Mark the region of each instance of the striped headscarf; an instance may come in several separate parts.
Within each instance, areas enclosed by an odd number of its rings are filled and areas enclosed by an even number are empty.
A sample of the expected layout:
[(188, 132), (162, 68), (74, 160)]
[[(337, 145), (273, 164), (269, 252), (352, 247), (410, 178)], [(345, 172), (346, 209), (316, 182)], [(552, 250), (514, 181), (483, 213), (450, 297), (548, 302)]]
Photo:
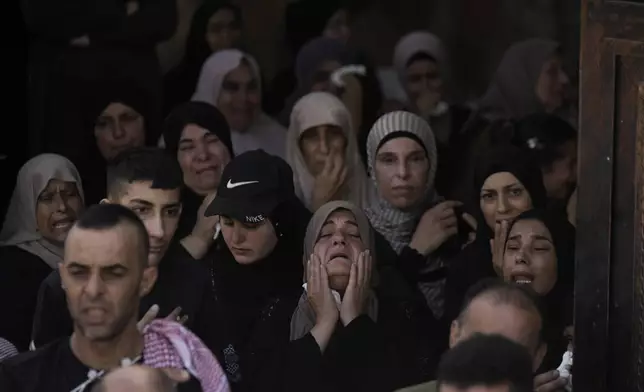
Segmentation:
[(352, 128), (350, 113), (342, 102), (334, 95), (324, 92), (313, 92), (302, 97), (293, 108), (287, 138), (287, 161), (292, 167), (294, 174), (294, 183), (297, 196), (308, 208), (312, 208), (312, 193), (315, 181), (308, 169), (299, 143), (303, 133), (311, 128), (323, 125), (337, 126), (341, 129), (346, 140), (345, 156), (344, 162), (348, 169), (347, 176), (340, 195), (342, 200), (349, 201), (361, 208), (367, 206), (368, 200), (368, 184), (367, 177), (361, 162), (358, 150), (356, 136)]
[[(434, 186), (437, 164), (437, 154), (434, 136), (429, 124), (423, 119), (415, 114), (404, 111), (395, 111), (384, 115), (378, 119), (369, 132), (367, 143), (367, 152), (368, 168), (377, 197), (365, 211), (373, 227), (386, 238), (394, 250), (399, 254), (410, 241), (418, 222), (425, 211), (437, 202), (438, 198)], [(416, 206), (406, 211), (399, 210), (393, 206), (379, 194), (375, 171), (375, 159), (382, 142), (388, 135), (401, 132), (401, 137), (406, 133), (421, 141), (428, 157), (430, 166), (428, 171), (425, 195)]]

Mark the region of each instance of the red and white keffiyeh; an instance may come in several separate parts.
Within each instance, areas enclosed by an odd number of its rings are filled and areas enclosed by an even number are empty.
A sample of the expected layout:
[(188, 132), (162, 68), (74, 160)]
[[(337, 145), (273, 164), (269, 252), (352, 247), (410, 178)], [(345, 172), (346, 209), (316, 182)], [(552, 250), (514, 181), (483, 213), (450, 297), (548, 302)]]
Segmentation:
[(198, 337), (180, 324), (172, 321), (157, 319), (148, 324), (143, 330), (144, 340), (143, 360), (144, 364), (153, 368), (171, 368), (184, 369), (200, 381), (203, 392), (229, 392), (230, 388), (223, 369), (210, 351)]

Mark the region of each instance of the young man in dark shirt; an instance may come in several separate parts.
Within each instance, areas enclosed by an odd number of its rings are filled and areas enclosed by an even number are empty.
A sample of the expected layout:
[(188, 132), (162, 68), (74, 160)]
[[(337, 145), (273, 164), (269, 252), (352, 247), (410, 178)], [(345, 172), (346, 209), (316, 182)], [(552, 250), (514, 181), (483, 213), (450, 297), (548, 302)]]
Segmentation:
[[(212, 312), (210, 304), (210, 281), (208, 272), (202, 264), (195, 261), (179, 242), (173, 239), (180, 218), (182, 175), (178, 163), (161, 149), (147, 147), (122, 153), (108, 168), (108, 196), (103, 202), (123, 205), (138, 215), (144, 224), (150, 239), (148, 261), (150, 266), (158, 268), (158, 278), (150, 293), (141, 298), (140, 317), (154, 305), (159, 306), (158, 317), (176, 317), (179, 309), (186, 326), (194, 332), (209, 346), (212, 339), (208, 336), (211, 330)], [(73, 323), (66, 311), (65, 295), (61, 287), (59, 272), (55, 271), (41, 284), (35, 316), (32, 336), (35, 347), (39, 347), (58, 338), (71, 335)]]
[[(108, 371), (133, 363), (147, 363), (143, 353), (148, 344), (137, 327), (140, 298), (150, 292), (156, 281), (157, 269), (148, 264), (149, 239), (145, 226), (132, 211), (119, 205), (96, 205), (89, 208), (71, 229), (65, 244), (64, 259), (60, 266), (61, 280), (74, 326), (72, 336), (59, 339), (37, 350), (16, 356), (0, 364), (0, 390), (15, 392), (59, 392), (82, 391)], [(180, 391), (200, 391), (199, 383), (192, 379), (180, 385)]]

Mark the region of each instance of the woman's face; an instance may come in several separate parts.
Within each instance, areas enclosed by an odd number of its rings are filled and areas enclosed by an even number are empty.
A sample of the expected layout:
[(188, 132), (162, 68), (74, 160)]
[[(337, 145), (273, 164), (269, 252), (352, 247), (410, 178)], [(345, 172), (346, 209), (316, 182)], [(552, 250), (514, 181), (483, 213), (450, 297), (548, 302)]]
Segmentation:
[(301, 134), (299, 145), (309, 172), (312, 176), (316, 176), (321, 173), (328, 158), (335, 153), (344, 156), (346, 147), (346, 139), (340, 127), (332, 125), (320, 125), (306, 130)]
[(259, 81), (252, 72), (249, 65), (243, 63), (227, 74), (222, 84), (219, 97), (215, 97), (217, 100), (217, 106), (226, 118), (228, 123), (233, 130), (240, 132), (246, 131), (250, 126), (260, 112), (260, 106), (261, 102)]
[(222, 50), (238, 47), (241, 37), (241, 28), (235, 14), (231, 9), (223, 8), (216, 12), (209, 18), (206, 30), (205, 40), (213, 53)]
[(480, 193), (480, 206), (488, 226), (494, 231), (496, 224), (513, 219), (523, 212), (532, 208), (532, 201), (528, 192), (522, 183), (512, 174), (508, 172), (500, 172), (492, 175), (487, 178), (482, 187)]
[(347, 43), (351, 35), (351, 31), (349, 25), (349, 13), (345, 10), (338, 10), (328, 21), (323, 32), (323, 36), (328, 38), (335, 39), (339, 40), (345, 43)]
[(403, 210), (416, 205), (424, 196), (427, 189), (428, 173), (430, 169), (430, 162), (423, 147), (413, 139), (405, 137), (398, 137), (385, 142), (376, 153), (374, 168), (375, 176), (380, 195), (394, 207)]
[(115, 102), (107, 106), (97, 119), (94, 128), (94, 133), (99, 151), (104, 158), (108, 160), (116, 157), (119, 153), (136, 147), (142, 147), (145, 143), (145, 128), (144, 119), (141, 114), (130, 107), (121, 103)]
[(332, 60), (328, 60), (319, 65), (313, 77), (310, 93), (311, 92), (328, 92), (334, 94), (337, 90), (331, 81), (331, 74), (342, 66), (338, 61)]
[(559, 147), (561, 153), (561, 157), (554, 161), (551, 166), (542, 170), (543, 174), (544, 183), (547, 193), (548, 198), (559, 200), (568, 200), (576, 187), (577, 183), (577, 144), (576, 140), (571, 140)]
[(407, 67), (406, 76), (406, 90), (413, 103), (424, 93), (442, 94), (442, 86), (443, 84), (438, 67), (435, 61), (428, 59), (420, 59), (413, 62)]
[(359, 228), (354, 215), (349, 211), (343, 209), (334, 211), (324, 223), (319, 234), (318, 239), (313, 249), (313, 253), (319, 257), (322, 263), (326, 267), (330, 285), (331, 288), (338, 291), (344, 291), (348, 283), (352, 264), (358, 261), (359, 254), (365, 250), (365, 245), (361, 237)]
[(61, 243), (65, 241), (67, 235), (83, 208), (83, 203), (79, 191), (75, 182), (67, 182), (55, 179), (51, 179), (45, 188), (38, 197), (36, 208), (36, 220), (38, 231), (44, 238), (55, 243)]
[(222, 234), (227, 246), (239, 264), (248, 265), (264, 259), (274, 250), (278, 240), (275, 230), (271, 222), (267, 219), (255, 224), (244, 223), (229, 217), (222, 216), (220, 221)]
[(196, 193), (202, 195), (206, 195), (216, 190), (219, 184), (224, 167), (230, 162), (231, 157), (227, 147), (219, 139), (216, 135), (206, 129), (194, 124), (189, 124), (183, 130), (180, 138), (178, 147), (177, 158), (183, 173), (185, 184)]
[(506, 281), (529, 285), (540, 295), (548, 294), (554, 286), (557, 280), (557, 258), (553, 240), (550, 232), (542, 222), (537, 220), (522, 220), (515, 223), (509, 233), (505, 249), (503, 268), (503, 276)]
[(552, 113), (563, 106), (566, 96), (566, 89), (569, 83), (569, 78), (563, 69), (562, 61), (559, 56), (554, 56), (547, 61), (543, 65), (535, 88), (536, 94), (548, 113)]

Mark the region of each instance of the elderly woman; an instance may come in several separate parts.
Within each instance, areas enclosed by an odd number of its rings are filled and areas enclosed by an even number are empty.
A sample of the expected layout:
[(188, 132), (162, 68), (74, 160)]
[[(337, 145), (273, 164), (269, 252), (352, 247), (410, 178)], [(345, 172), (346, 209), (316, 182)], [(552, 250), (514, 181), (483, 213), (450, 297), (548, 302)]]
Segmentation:
[(69, 231), (84, 207), (84, 199), (80, 176), (76, 168), (68, 159), (56, 154), (43, 154), (33, 158), (24, 165), (19, 172), (16, 185), (0, 236), (0, 296), (2, 307), (8, 316), (0, 322), (0, 335), (13, 343), (21, 352), (29, 347), (31, 327), (40, 283), (62, 262), (64, 242)]
[(419, 328), (418, 315), (412, 303), (391, 296), (379, 289), (372, 256), (374, 237), (368, 221), (361, 209), (346, 201), (335, 201), (326, 204), (316, 211), (307, 228), (304, 244), (304, 254), (306, 282), (302, 296), (291, 320), (290, 343), (277, 363), (280, 369), (271, 373), (277, 376), (273, 390), (300, 390), (305, 383), (308, 391), (353, 391), (357, 390), (390, 391), (402, 386), (413, 384), (416, 380), (429, 378), (436, 362), (429, 341), (432, 331)]

